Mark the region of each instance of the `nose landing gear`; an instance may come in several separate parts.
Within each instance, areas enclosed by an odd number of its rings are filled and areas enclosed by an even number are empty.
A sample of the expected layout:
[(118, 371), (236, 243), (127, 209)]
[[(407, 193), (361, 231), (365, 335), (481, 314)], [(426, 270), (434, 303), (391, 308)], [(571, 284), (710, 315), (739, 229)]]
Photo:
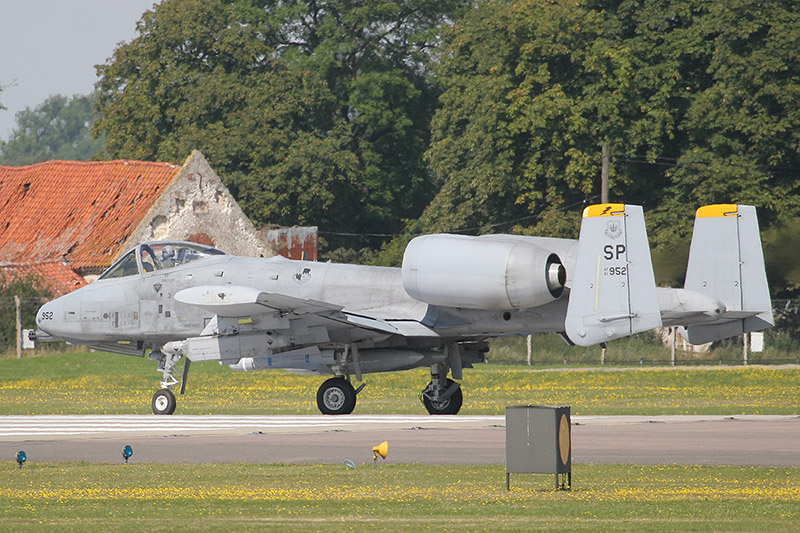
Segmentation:
[[(184, 355), (177, 349), (168, 350), (163, 351), (153, 350), (147, 357), (159, 363), (158, 370), (163, 373), (161, 384), (162, 389), (156, 392), (153, 396), (151, 404), (153, 413), (157, 415), (170, 415), (174, 413), (177, 404), (175, 396), (172, 390), (179, 382), (174, 374), (175, 367)], [(190, 359), (186, 359), (184, 366), (180, 392), (184, 393), (190, 363)]]

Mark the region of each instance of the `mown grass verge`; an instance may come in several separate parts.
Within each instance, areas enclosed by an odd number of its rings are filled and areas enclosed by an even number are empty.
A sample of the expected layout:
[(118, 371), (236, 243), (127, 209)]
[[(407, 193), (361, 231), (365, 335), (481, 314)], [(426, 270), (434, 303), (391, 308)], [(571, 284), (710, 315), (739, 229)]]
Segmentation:
[[(800, 368), (763, 366), (650, 368), (640, 367), (614, 370), (598, 367), (587, 369), (560, 369), (489, 363), (464, 370), (464, 405), (460, 414), (503, 414), (506, 406), (525, 404), (571, 405), (573, 415), (612, 414), (796, 414), (800, 405)], [(150, 414), (150, 399), (160, 380), (155, 363), (145, 359), (102, 353), (66, 352), (33, 358), (0, 359), (0, 415), (26, 414)], [(280, 370), (237, 373), (212, 362), (192, 365), (186, 396), (178, 396), (178, 414), (318, 414), (315, 401), (316, 389), (326, 377), (291, 373)], [(430, 378), (425, 368), (411, 371), (365, 375), (367, 386), (359, 396), (356, 414), (425, 414), (417, 395)]]
[(591, 464), (575, 466), (572, 492), (554, 491), (550, 475), (515, 475), (511, 491), (506, 491), (504, 466), (434, 466), (394, 464), (364, 465), (353, 471), (342, 465), (170, 465), (136, 464), (124, 465), (60, 463), (26, 465), (20, 472), (12, 462), (0, 462), (0, 529), (7, 531), (83, 531), (91, 529), (122, 531), (276, 531), (407, 530), (464, 531), (502, 530), (507, 531), (559, 530), (580, 531), (628, 530), (645, 531), (795, 531), (800, 520), (800, 468), (597, 465)]

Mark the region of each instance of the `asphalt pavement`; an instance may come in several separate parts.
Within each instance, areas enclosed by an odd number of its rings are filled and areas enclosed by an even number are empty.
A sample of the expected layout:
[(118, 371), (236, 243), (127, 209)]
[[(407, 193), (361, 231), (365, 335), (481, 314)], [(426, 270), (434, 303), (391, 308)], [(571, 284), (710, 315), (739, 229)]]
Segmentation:
[[(385, 440), (390, 443), (386, 462), (430, 464), (505, 464), (505, 416), (414, 416), (392, 415), (301, 416), (165, 416), (106, 415), (100, 416), (0, 416), (0, 460), (11, 460), (19, 449), (25, 450), (29, 461), (122, 462), (121, 449), (130, 444), (134, 451), (133, 462), (154, 463), (342, 463), (346, 458), (358, 464), (373, 462), (372, 447)], [(572, 416), (571, 435), (573, 464), (590, 463), (740, 465), (775, 467), (800, 466), (800, 416), (734, 415), (730, 416)]]

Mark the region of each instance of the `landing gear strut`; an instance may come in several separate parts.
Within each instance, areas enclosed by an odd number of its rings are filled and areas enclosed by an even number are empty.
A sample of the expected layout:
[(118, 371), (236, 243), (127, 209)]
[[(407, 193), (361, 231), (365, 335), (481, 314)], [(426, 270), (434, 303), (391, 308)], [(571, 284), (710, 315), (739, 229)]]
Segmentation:
[[(175, 367), (183, 356), (181, 352), (177, 350), (168, 350), (160, 351), (154, 350), (148, 355), (149, 359), (159, 362), (158, 370), (163, 373), (161, 384), (162, 389), (156, 392), (152, 399), (152, 409), (154, 414), (161, 415), (170, 415), (174, 413), (177, 404), (175, 396), (172, 391), (173, 387), (179, 383), (174, 374)], [(184, 364), (183, 382), (182, 380), (181, 393), (184, 392), (185, 384), (190, 362), (188, 358)]]
[(446, 377), (448, 368), (446, 366), (438, 364), (431, 365), (431, 381), (425, 389), (421, 392), (420, 397), (427, 411), (432, 415), (456, 415), (462, 406), (463, 396), (460, 384)]
[[(322, 414), (331, 415), (344, 415), (352, 413), (356, 404), (357, 396), (366, 385), (362, 383), (355, 390), (349, 379), (349, 368), (353, 369), (357, 380), (362, 382), (362, 373), (360, 363), (358, 346), (354, 344), (347, 344), (343, 351), (338, 354), (336, 363), (332, 368), (336, 376), (325, 381), (319, 388), (317, 394), (317, 405)], [(349, 358), (352, 362), (348, 362)]]

